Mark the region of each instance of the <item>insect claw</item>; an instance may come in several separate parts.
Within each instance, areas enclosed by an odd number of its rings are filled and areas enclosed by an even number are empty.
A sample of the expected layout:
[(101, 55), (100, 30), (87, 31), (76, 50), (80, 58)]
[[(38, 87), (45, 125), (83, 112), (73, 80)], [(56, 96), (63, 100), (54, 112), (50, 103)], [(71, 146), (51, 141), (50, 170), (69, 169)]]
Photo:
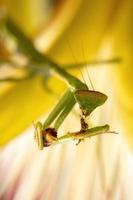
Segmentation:
[(75, 144), (78, 145), (79, 145), (80, 142), (85, 140), (83, 139), (79, 139), (77, 143)]

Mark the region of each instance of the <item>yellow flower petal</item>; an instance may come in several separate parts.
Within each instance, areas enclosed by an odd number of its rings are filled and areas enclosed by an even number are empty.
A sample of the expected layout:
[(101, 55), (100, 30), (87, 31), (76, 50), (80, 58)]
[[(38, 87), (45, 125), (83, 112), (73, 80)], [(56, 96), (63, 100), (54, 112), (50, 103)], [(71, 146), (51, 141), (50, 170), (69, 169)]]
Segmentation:
[[(36, 78), (16, 84), (15, 85), (15, 86), (11, 88), (1, 96), (0, 97), (0, 145), (4, 145), (5, 144), (19, 134), (27, 127), (32, 124), (32, 122), (36, 120), (38, 116), (40, 116), (50, 109), (52, 107), (51, 106), (55, 104), (55, 98), (54, 98), (46, 92), (41, 84), (41, 80), (39, 78)], [(52, 79), (50, 83), (51, 86), (55, 85), (57, 87), (52, 89), (57, 92), (62, 93), (61, 91), (63, 91), (64, 85), (60, 83), (60, 81), (56, 79)]]
[[(110, 27), (109, 25), (112, 17), (114, 20), (116, 13), (117, 15), (117, 9), (115, 13), (114, 10), (118, 3), (118, 1), (114, 1), (110, 0), (109, 1), (103, 0), (99, 2), (98, 0), (92, 0), (94, 1), (86, 0), (82, 0), (79, 8), (72, 21), (60, 37), (56, 37), (54, 42), (54, 46), (52, 45), (48, 52), (49, 56), (56, 61), (60, 63), (65, 63), (88, 60), (90, 59), (91, 60), (95, 59), (97, 53), (100, 47), (101, 43), (103, 39)], [(44, 44), (45, 42), (45, 34), (43, 38)], [(83, 48), (84, 50), (85, 53), (83, 53)]]
[(114, 67), (114, 72), (116, 79), (116, 87), (119, 100), (118, 103), (118, 107), (120, 112), (121, 120), (123, 126), (125, 130), (125, 136), (129, 143), (132, 149), (133, 149), (133, 101), (133, 54), (132, 56), (133, 50), (133, 25), (132, 27), (133, 11), (132, 13), (133, 2), (131, 1), (127, 1), (122, 5), (122, 9), (121, 9), (113, 31), (112, 34), (114, 38), (113, 39), (114, 44), (113, 51), (113, 55), (117, 55), (121, 58), (122, 62), (119, 67), (115, 68)]
[[(109, 28), (111, 17), (114, 17), (116, 13), (113, 12), (115, 7), (119, 1), (113, 0), (101, 0), (99, 4), (99, 0), (84, 0), (80, 1), (72, 0), (74, 1), (69, 1), (59, 10), (59, 14), (55, 16), (53, 23), (49, 24), (45, 30), (44, 35), (41, 39), (41, 43), (45, 44), (49, 35), (49, 30), (51, 34), (49, 42), (47, 44), (44, 49), (50, 57), (59, 63), (67, 63), (79, 61), (83, 61), (87, 59), (91, 59), (95, 58), (95, 56), (102, 41), (102, 40)], [(5, 144), (8, 141), (18, 134), (25, 128), (35, 119), (46, 111), (49, 105), (52, 105), (53, 99), (46, 94), (41, 87), (40, 83), (37, 78), (32, 80), (26, 81), (18, 84), (13, 87), (9, 88), (5, 94), (0, 97), (0, 111), (1, 109), (0, 121), (1, 145)], [(23, 1), (9, 0), (8, 5), (8, 11), (13, 18), (19, 25), (24, 31), (30, 35), (38, 29), (41, 19), (34, 23), (36, 16), (32, 17), (33, 10), (30, 1), (25, 0)], [(60, 89), (64, 86), (58, 82), (58, 84), (53, 81), (53, 85), (56, 86), (56, 90)], [(39, 48), (43, 50), (42, 46), (40, 46), (38, 42), (39, 36), (36, 41)], [(31, 1), (35, 5), (37, 1)], [(61, 13), (64, 9), (65, 14)], [(85, 56), (83, 52), (84, 47)]]

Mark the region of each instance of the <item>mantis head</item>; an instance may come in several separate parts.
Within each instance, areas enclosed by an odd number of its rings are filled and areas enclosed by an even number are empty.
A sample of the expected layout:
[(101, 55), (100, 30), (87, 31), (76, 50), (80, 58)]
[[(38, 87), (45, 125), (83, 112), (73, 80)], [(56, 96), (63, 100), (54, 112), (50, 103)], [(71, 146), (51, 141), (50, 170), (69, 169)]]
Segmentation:
[(104, 94), (97, 91), (87, 90), (78, 90), (76, 91), (74, 97), (75, 95), (76, 101), (77, 101), (85, 116), (89, 116), (92, 111), (99, 106), (100, 106), (105, 103), (106, 99), (107, 101), (107, 96)]

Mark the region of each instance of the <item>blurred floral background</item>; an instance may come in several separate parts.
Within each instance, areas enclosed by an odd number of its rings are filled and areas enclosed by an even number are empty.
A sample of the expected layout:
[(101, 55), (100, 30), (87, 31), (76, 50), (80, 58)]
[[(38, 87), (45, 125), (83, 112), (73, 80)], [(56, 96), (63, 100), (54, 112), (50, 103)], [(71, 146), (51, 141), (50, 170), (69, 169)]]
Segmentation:
[[(133, 194), (132, 188), (133, 180), (133, 159), (132, 155), (133, 145), (133, 125), (132, 121), (133, 111), (132, 101), (133, 101), (132, 77), (133, 73), (132, 67), (133, 61), (132, 55), (133, 45), (133, 25), (132, 16), (133, 2), (129, 0), (35, 0), (1, 0), (0, 3), (0, 143), (1, 147), (0, 152), (0, 200), (64, 200), (68, 199), (73, 200), (93, 200), (97, 199), (114, 200), (133, 200)], [(34, 44), (37, 49), (64, 68), (71, 64), (75, 64), (79, 62), (90, 62), (103, 59), (108, 60), (111, 58), (119, 58), (120, 62), (96, 65), (90, 64), (81, 68), (75, 66), (67, 70), (72, 74), (82, 79), (81, 72), (88, 85), (90, 84), (86, 69), (88, 70), (96, 90), (107, 94), (108, 100), (103, 106), (91, 114), (91, 121), (94, 125), (107, 123), (111, 125), (111, 129), (119, 133), (118, 135), (107, 135), (97, 136), (82, 142), (77, 146), (72, 142), (47, 148), (40, 152), (34, 142), (33, 134), (34, 130), (32, 122), (39, 120), (44, 121), (48, 114), (56, 103), (64, 90), (67, 86), (64, 82), (47, 68), (43, 75), (41, 71), (34, 77), (30, 70), (30, 65), (24, 68), (27, 58), (18, 53), (15, 44), (15, 40), (8, 36), (3, 26), (6, 17), (10, 18)], [(66, 133), (71, 130), (77, 130), (79, 126), (78, 116), (75, 109), (67, 118), (61, 128), (60, 133)], [(17, 66), (12, 68), (14, 61)], [(12, 79), (21, 79), (21, 81), (15, 81)], [(11, 58), (13, 62), (7, 62)]]

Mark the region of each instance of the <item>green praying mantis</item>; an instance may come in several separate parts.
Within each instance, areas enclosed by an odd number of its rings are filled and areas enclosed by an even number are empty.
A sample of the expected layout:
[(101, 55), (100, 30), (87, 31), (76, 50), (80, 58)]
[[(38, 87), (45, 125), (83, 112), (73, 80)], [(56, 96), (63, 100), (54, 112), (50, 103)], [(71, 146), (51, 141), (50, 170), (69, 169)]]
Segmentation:
[[(56, 63), (52, 61), (47, 57), (41, 53), (35, 48), (33, 44), (18, 28), (10, 19), (6, 19), (5, 24), (6, 28), (15, 38), (17, 42), (18, 49), (25, 55), (29, 58), (30, 62), (33, 64), (32, 67), (36, 66), (36, 70), (37, 69), (43, 69), (47, 66), (67, 82), (69, 88), (64, 94), (49, 115), (46, 120), (42, 124), (40, 121), (34, 124), (34, 137), (39, 149), (41, 150), (45, 147), (51, 146), (53, 145), (62, 143), (66, 141), (73, 140), (77, 140), (78, 143), (88, 137), (89, 137), (105, 133), (116, 133), (109, 131), (109, 125), (98, 126), (91, 128), (87, 125), (86, 119), (97, 107), (103, 105), (107, 99), (106, 95), (97, 91), (89, 90), (88, 86), (76, 77), (70, 74)], [(78, 132), (71, 132), (64, 135), (58, 138), (58, 131), (61, 125), (64, 121), (73, 108), (76, 103), (79, 105), (81, 116), (80, 118), (81, 128)]]
[[(89, 128), (87, 122), (86, 124), (86, 119), (93, 111), (95, 109), (103, 104), (104, 104), (107, 99), (106, 95), (97, 91), (91, 90), (88, 89), (87, 85), (82, 82), (78, 79), (68, 74), (66, 74), (65, 78), (69, 84), (69, 88), (64, 94), (55, 107), (49, 115), (43, 124), (40, 122), (36, 122), (38, 123), (34, 124), (35, 129), (34, 136), (40, 150), (41, 150), (45, 147), (51, 146), (53, 145), (62, 143), (66, 141), (73, 140), (78, 140), (78, 144), (83, 140), (88, 137), (89, 137), (105, 133), (116, 133), (114, 132), (109, 131), (109, 125), (98, 126), (93, 128)], [(81, 129), (79, 131), (75, 132), (71, 132), (64, 135), (60, 137), (57, 137), (58, 133), (57, 133), (59, 128), (76, 103), (78, 103), (81, 114), (80, 121), (81, 125)]]

